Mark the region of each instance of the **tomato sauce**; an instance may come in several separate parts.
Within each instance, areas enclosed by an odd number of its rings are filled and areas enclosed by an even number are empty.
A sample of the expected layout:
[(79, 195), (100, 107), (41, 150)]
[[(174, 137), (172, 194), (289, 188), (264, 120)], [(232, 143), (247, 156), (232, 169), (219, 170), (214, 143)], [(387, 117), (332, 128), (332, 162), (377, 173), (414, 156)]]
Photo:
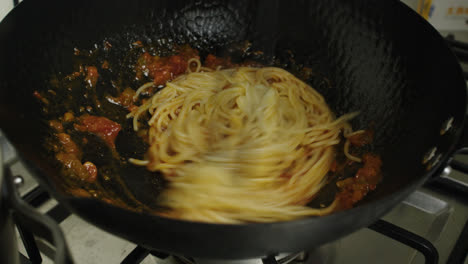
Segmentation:
[(141, 79), (143, 73), (154, 80), (153, 81), (156, 86), (163, 85), (168, 81), (173, 79), (179, 75), (186, 72), (188, 65), (188, 60), (191, 58), (199, 58), (197, 51), (188, 47), (182, 47), (179, 51), (177, 55), (174, 55), (166, 57), (153, 56), (146, 52), (140, 56), (138, 60), (137, 67), (137, 78)]
[[(88, 197), (96, 195), (93, 191), (106, 181), (96, 182), (99, 177), (106, 179), (105, 165), (101, 165), (98, 160), (85, 160), (91, 157), (82, 151), (87, 151), (87, 138), (81, 132), (87, 132), (95, 135), (104, 141), (116, 155), (115, 140), (122, 129), (121, 125), (101, 115), (104, 110), (119, 108), (122, 112), (135, 110), (137, 106), (145, 103), (155, 90), (178, 76), (187, 72), (188, 67), (192, 66), (192, 71), (194, 65), (189, 65), (189, 60), (193, 58), (200, 59), (198, 51), (187, 46), (177, 47), (173, 56), (161, 57), (150, 53), (151, 49), (144, 48), (142, 42), (138, 41), (132, 44), (137, 52), (132, 55), (132, 67), (136, 78), (121, 79), (108, 81), (108, 72), (116, 72), (115, 62), (110, 59), (79, 62), (79, 69), (63, 78), (63, 82), (57, 85), (63, 85), (57, 91), (67, 91), (67, 96), (70, 91), (78, 91), (88, 99), (85, 104), (75, 105), (75, 100), (70, 100), (59, 114), (50, 117), (49, 124), (53, 131), (54, 143), (52, 147), (56, 160), (60, 162), (67, 171), (66, 176), (77, 177), (81, 180), (81, 184), (71, 186), (70, 193), (76, 196)], [(329, 196), (338, 200), (340, 210), (350, 208), (376, 187), (382, 177), (381, 167), (382, 163), (380, 156), (370, 153), (362, 155), (362, 165), (349, 160), (334, 161), (330, 168), (330, 183), (336, 191)], [(263, 66), (253, 61), (245, 61), (238, 64), (232, 62), (230, 57), (218, 57), (209, 53), (202, 61), (203, 66), (214, 70), (242, 66)], [(352, 148), (359, 148), (372, 143), (374, 135), (373, 131), (367, 129), (364, 133), (356, 134), (348, 138)], [(35, 91), (32, 95), (48, 107), (49, 101), (54, 102), (48, 93)], [(140, 98), (134, 98), (136, 89), (147, 81), (155, 84), (145, 91)], [(286, 171), (281, 176), (285, 181), (291, 179), (292, 174)], [(105, 103), (111, 103), (113, 108), (101, 108)], [(105, 50), (112, 49), (110, 43), (105, 43)], [(311, 69), (304, 68), (308, 75), (312, 75)], [(140, 134), (147, 133), (146, 129), (140, 129)], [(304, 204), (310, 201), (309, 197), (304, 199)], [(97, 88), (101, 89), (102, 93), (96, 93)], [(77, 56), (85, 52), (76, 51)], [(101, 109), (98, 115), (94, 109)], [(227, 84), (223, 89), (232, 88)], [(101, 78), (98, 69), (103, 72)], [(93, 162), (103, 167), (98, 168)], [(176, 174), (168, 173), (169, 177)], [(109, 115), (115, 120), (115, 115)], [(364, 153), (360, 149), (357, 153)], [(75, 143), (70, 135), (77, 141)], [(111, 201), (103, 197), (103, 200)], [(69, 98), (62, 95), (62, 98)]]
[(95, 181), (97, 176), (97, 169), (95, 165), (90, 162), (86, 162), (82, 165), (81, 159), (83, 154), (81, 150), (75, 142), (71, 138), (69, 134), (63, 133), (57, 133), (56, 136), (58, 140), (58, 145), (54, 146), (57, 154), (55, 155), (56, 159), (76, 177), (84, 181), (91, 183)]
[(338, 200), (340, 209), (347, 209), (352, 208), (354, 204), (362, 199), (366, 195), (371, 191), (375, 189), (377, 184), (382, 179), (381, 170), (382, 162), (379, 156), (374, 154), (365, 154), (362, 159), (363, 159), (363, 166), (357, 172), (354, 177), (348, 178), (337, 182), (337, 185), (340, 190), (336, 196)]
[(363, 133), (357, 134), (349, 137), (348, 139), (353, 146), (360, 147), (370, 144), (373, 140), (373, 134), (374, 134), (372, 130), (365, 130)]
[[(96, 165), (89, 161), (82, 163), (83, 152), (78, 145), (74, 142), (69, 134), (63, 132), (63, 124), (57, 120), (52, 120), (48, 123), (56, 132), (57, 143), (52, 147), (56, 153), (55, 157), (64, 167), (68, 169), (72, 176), (76, 177), (83, 181), (90, 183), (93, 183), (97, 180), (98, 172)], [(85, 115), (77, 119), (78, 123), (74, 123), (74, 128), (79, 131), (93, 133), (105, 141), (111, 148), (115, 149), (115, 140), (121, 128), (119, 124), (104, 117)], [(71, 112), (67, 112), (63, 117), (64, 122), (71, 122), (76, 119), (72, 116)], [(85, 137), (82, 141), (86, 141)]]
[(63, 127), (62, 123), (57, 120), (52, 120), (50, 121), (49, 122), (49, 126), (54, 129), (58, 132), (63, 132)]
[(89, 177), (87, 179), (88, 182), (94, 182), (96, 180), (98, 172), (97, 167), (91, 162), (88, 161), (84, 163), (83, 166), (87, 171), (89, 175)]
[(127, 88), (117, 97), (108, 96), (106, 99), (112, 103), (115, 104), (119, 105), (125, 108), (130, 112), (136, 108), (138, 108), (134, 103), (135, 90), (134, 90), (130, 88)]
[(229, 57), (225, 58), (218, 57), (214, 56), (216, 55), (210, 54), (205, 58), (204, 65), (203, 63), (204, 66), (212, 69), (215, 70), (219, 67), (224, 68), (229, 68), (234, 66), (234, 65)]
[(71, 138), (68, 134), (64, 133), (59, 133), (58, 132), (57, 137), (64, 153), (71, 154), (76, 156), (79, 158), (81, 158), (82, 153), (78, 146), (77, 145)]
[(94, 66), (88, 66), (86, 69), (87, 73), (85, 79), (85, 80), (91, 87), (95, 87), (97, 82), (98, 78), (99, 75), (96, 67)]
[(115, 149), (115, 140), (118, 134), (122, 127), (117, 123), (108, 119), (109, 118), (103, 117), (86, 115), (81, 117), (80, 118), (81, 122), (79, 124), (75, 124), (75, 129), (84, 132), (89, 132), (94, 134), (98, 136), (106, 142), (111, 148)]

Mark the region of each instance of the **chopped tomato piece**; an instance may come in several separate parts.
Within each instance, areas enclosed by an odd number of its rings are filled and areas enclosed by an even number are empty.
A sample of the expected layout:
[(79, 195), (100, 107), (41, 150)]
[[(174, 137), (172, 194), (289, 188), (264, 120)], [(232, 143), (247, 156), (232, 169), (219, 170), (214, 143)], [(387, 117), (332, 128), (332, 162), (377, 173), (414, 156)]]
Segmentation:
[(143, 73), (152, 78), (155, 85), (164, 85), (166, 82), (171, 80), (179, 75), (184, 73), (187, 69), (188, 65), (188, 60), (191, 58), (198, 58), (198, 53), (194, 50), (190, 48), (186, 47), (180, 49), (180, 54), (167, 57), (152, 56), (147, 52), (141, 55), (138, 60), (137, 71), (137, 80), (141, 77)]
[(373, 140), (373, 131), (371, 130), (367, 130), (362, 133), (354, 135), (348, 138), (348, 139), (353, 146), (360, 147), (370, 144)]
[(89, 177), (87, 179), (88, 182), (94, 182), (96, 180), (98, 171), (97, 172), (97, 167), (91, 162), (88, 161), (83, 164), (84, 168), (88, 171)]
[(191, 58), (199, 58), (197, 50), (192, 48), (188, 45), (184, 45), (179, 47), (177, 53), (185, 59), (188, 60)]
[(97, 176), (97, 168), (93, 163), (89, 162), (82, 164), (81, 161), (82, 152), (68, 134), (64, 133), (58, 133), (57, 135), (60, 145), (56, 148), (58, 152), (55, 156), (57, 160), (75, 176), (82, 180), (86, 181), (91, 183), (95, 181)]
[(156, 56), (154, 57), (149, 54), (150, 53), (145, 52), (140, 58), (139, 62), (143, 65), (151, 64), (153, 60)]
[(355, 178), (349, 178), (344, 181), (336, 183), (342, 190), (337, 194), (337, 198), (339, 202), (339, 206), (343, 209), (347, 209), (352, 208), (354, 204), (362, 199), (369, 191), (367, 185), (358, 183)]
[(104, 41), (103, 45), (104, 43), (104, 50), (107, 51), (112, 48), (112, 44), (107, 41)]
[(380, 177), (379, 178), (382, 162), (379, 156), (374, 155), (370, 154), (365, 154), (363, 157), (363, 161), (364, 165), (362, 168), (358, 170), (355, 177), (359, 179), (360, 178), (364, 178), (366, 182), (370, 183), (375, 184), (379, 181)]
[(34, 91), (33, 94), (33, 96), (37, 98), (39, 100), (45, 104), (47, 104), (50, 102), (46, 99), (48, 98), (43, 97), (38, 91)]
[(67, 154), (71, 154), (77, 156), (79, 159), (81, 156), (81, 151), (74, 141), (71, 138), (68, 134), (64, 133), (59, 133), (58, 132), (57, 137), (63, 149), (63, 152)]
[(139, 40), (134, 42), (131, 44), (135, 47), (143, 47), (143, 43)]
[(168, 65), (169, 64), (171, 68), (171, 70), (173, 75), (178, 75), (183, 73), (186, 71), (188, 64), (187, 66), (187, 61), (183, 58), (180, 56), (177, 55), (169, 57)]
[(80, 197), (88, 198), (91, 197), (91, 194), (87, 191), (81, 188), (76, 188), (74, 189), (70, 189), (68, 190), (73, 196)]
[(219, 58), (212, 54), (210, 54), (205, 58), (204, 65), (205, 66), (209, 68), (214, 69), (215, 69), (219, 66), (221, 66), (223, 68), (228, 68), (233, 66), (232, 62), (231, 62), (229, 57), (227, 58)]
[(87, 180), (90, 176), (88, 171), (83, 165), (80, 161), (75, 154), (65, 153), (61, 152), (56, 155), (57, 160), (59, 160), (64, 166), (72, 171), (74, 175), (83, 180)]
[(73, 121), (74, 117), (74, 114), (71, 112), (66, 112), (64, 115), (63, 121), (64, 120), (65, 122), (69, 122)]
[(41, 95), (38, 91), (34, 91), (33, 94), (37, 99), (42, 100), (43, 97)]
[(155, 85), (161, 85), (165, 84), (168, 80), (172, 79), (173, 74), (172, 73), (170, 68), (168, 67), (162, 67), (155, 70), (151, 71), (151, 76), (153, 77), (153, 81)]
[(359, 169), (354, 177), (345, 179), (337, 182), (336, 184), (340, 189), (336, 196), (339, 202), (341, 209), (347, 209), (351, 208), (355, 203), (359, 201), (370, 191), (375, 189), (377, 184), (381, 178), (381, 170), (382, 162), (379, 156), (372, 154), (365, 154), (363, 157), (363, 167)]
[(134, 90), (130, 88), (127, 88), (117, 97), (108, 96), (107, 99), (109, 101), (112, 103), (119, 105), (126, 108), (130, 111), (131, 111), (130, 108), (134, 107), (138, 108), (138, 107), (134, 105), (133, 97), (135, 96), (135, 92)]
[(88, 66), (86, 70), (87, 70), (87, 74), (85, 78), (85, 80), (90, 86), (95, 87), (96, 84), (98, 79), (98, 72), (96, 67), (94, 66)]
[(94, 116), (86, 115), (81, 117), (81, 124), (75, 124), (76, 129), (84, 132), (86, 131), (94, 134), (98, 136), (106, 142), (110, 147), (115, 148), (115, 140), (118, 134), (122, 127), (117, 123), (108, 119), (109, 118)]
[(109, 62), (108, 61), (104, 61), (101, 66), (102, 69), (109, 69)]
[(63, 127), (62, 123), (57, 120), (52, 120), (50, 121), (49, 122), (49, 126), (54, 129), (58, 132), (63, 132)]
[(185, 72), (187, 68), (187, 61), (182, 57), (178, 55), (174, 55), (167, 58), (160, 58), (158, 57), (149, 61), (153, 62), (147, 66), (149, 70), (149, 75), (152, 76), (156, 85), (161, 85), (172, 79), (176, 76), (181, 74)]

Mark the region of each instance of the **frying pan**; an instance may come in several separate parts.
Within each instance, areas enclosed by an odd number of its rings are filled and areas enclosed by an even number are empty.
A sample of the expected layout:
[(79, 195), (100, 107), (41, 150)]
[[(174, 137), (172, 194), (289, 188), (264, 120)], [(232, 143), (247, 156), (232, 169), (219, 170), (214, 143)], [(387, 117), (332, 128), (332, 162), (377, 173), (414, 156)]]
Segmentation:
[[(25, 0), (0, 23), (0, 114), (1, 128), (41, 184), (64, 206), (96, 226), (146, 247), (166, 252), (211, 259), (238, 259), (263, 256), (283, 252), (293, 252), (315, 247), (343, 236), (370, 224), (383, 215), (445, 166), (457, 147), (457, 141), (462, 133), (466, 106), (466, 88), (461, 69), (442, 37), (425, 21), (400, 2), (375, 0), (256, 1), (238, 0), (217, 1), (143, 0), (139, 1), (107, 0), (93, 1)], [(291, 221), (262, 224), (256, 223), (233, 225), (200, 223), (170, 219), (146, 213), (132, 211), (93, 199), (72, 197), (64, 192), (58, 166), (51, 162), (44, 149), (44, 138), (50, 131), (44, 119), (40, 105), (32, 95), (33, 91), (48, 89), (51, 75), (71, 71), (74, 47), (92, 49), (94, 43), (100, 43), (107, 38), (114, 47), (125, 47), (137, 40), (149, 42), (187, 43), (203, 52), (221, 53), (229, 44), (249, 40), (254, 49), (263, 51), (265, 56), (277, 61), (293, 54), (296, 63), (310, 68), (331, 80), (331, 87), (320, 90), (337, 115), (353, 111), (362, 113), (352, 122), (355, 129), (368, 128), (371, 123), (375, 130), (374, 150), (382, 156), (384, 177), (378, 188), (352, 209), (321, 217), (312, 217)], [(155, 196), (138, 175), (126, 175), (126, 181), (131, 192)]]

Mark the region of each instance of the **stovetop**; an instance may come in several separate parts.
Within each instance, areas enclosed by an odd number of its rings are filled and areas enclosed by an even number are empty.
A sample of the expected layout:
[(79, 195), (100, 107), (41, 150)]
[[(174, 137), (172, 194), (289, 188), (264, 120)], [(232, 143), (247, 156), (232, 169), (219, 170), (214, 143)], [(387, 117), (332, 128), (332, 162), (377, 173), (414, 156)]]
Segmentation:
[[(48, 195), (42, 191), (23, 164), (18, 161), (14, 150), (6, 141), (0, 132), (0, 147), (3, 153), (3, 159), (10, 167), (14, 175), (20, 175), (24, 181), (19, 188), (20, 194), (27, 200), (33, 201), (39, 205), (37, 209), (42, 213), (47, 213), (59, 222), (76, 263), (117, 263), (170, 264), (182, 263), (189, 264), (208, 264), (219, 263), (221, 261), (193, 259), (182, 256), (177, 257), (149, 251), (89, 224), (77, 216), (69, 213), (53, 199), (49, 199)], [(424, 238), (435, 246), (439, 255), (439, 263), (447, 263), (452, 253), (458, 249), (455, 245), (468, 220), (468, 196), (460, 197), (431, 185), (426, 185), (415, 192), (381, 219)], [(406, 245), (380, 233), (374, 228), (364, 228), (344, 238), (316, 249), (300, 254), (299, 258), (291, 260), (290, 255), (281, 255), (276, 257), (277, 262), (282, 264), (291, 263), (315, 264), (330, 263), (424, 263), (425, 259), (422, 253)], [(41, 239), (36, 239), (42, 260), (46, 264), (53, 263), (54, 247), (46, 241)], [(446, 169), (442, 176), (457, 180), (468, 187), (468, 175)], [(232, 264), (257, 264), (268, 263), (259, 259), (255, 260), (222, 262)], [(468, 42), (468, 32), (457, 32), (455, 36), (457, 40)], [(24, 256), (28, 255), (17, 231), (19, 252)], [(455, 157), (468, 164), (468, 156), (459, 156)], [(468, 64), (462, 64), (464, 70), (468, 72)], [(468, 264), (468, 258), (463, 259), (461, 263)], [(446, 36), (450, 32), (440, 32)]]
[[(468, 204), (454, 196), (433, 189), (426, 186), (421, 188), (383, 217), (382, 219), (425, 238), (435, 246), (439, 254), (440, 263), (446, 263), (463, 228), (468, 219)], [(424, 263), (424, 256), (417, 251), (403, 244), (373, 230), (366, 228), (352, 234), (337, 241), (307, 252), (307, 257), (303, 262), (293, 261), (288, 262), (288, 257), (284, 256), (277, 257), (279, 263), (318, 263)], [(57, 219), (60, 223), (76, 263), (119, 263), (128, 258), (130, 263), (136, 263), (130, 253), (138, 254), (145, 250), (134, 244), (94, 227), (75, 215), (69, 215), (55, 200), (45, 197), (38, 209), (41, 213), (47, 213)], [(21, 195), (27, 199), (37, 193), (37, 184), (22, 163), (17, 161), (12, 147), (5, 143), (5, 139), (0, 136), (3, 148), (3, 157), (10, 165), (14, 175), (21, 175), (23, 183), (19, 190)], [(140, 263), (169, 264), (181, 263), (190, 264), (206, 264), (219, 263), (219, 261), (199, 260), (193, 260), (188, 258), (171, 256), (163, 258), (159, 258), (150, 254)], [(42, 256), (43, 263), (52, 263), (54, 248), (46, 240), (37, 239), (37, 244)], [(454, 178), (468, 184), (468, 175), (446, 170), (446, 176)], [(261, 264), (262, 260), (257, 260), (222, 262), (232, 264)], [(27, 253), (18, 234), (19, 248), (21, 253), (27, 257)], [(468, 156), (458, 156), (463, 161), (468, 163)]]
[[(177, 257), (158, 254), (152, 254), (147, 250), (127, 241), (94, 227), (75, 215), (71, 215), (53, 199), (49, 198), (41, 189), (23, 164), (17, 160), (14, 148), (6, 142), (0, 131), (0, 140), (4, 163), (9, 165), (14, 175), (20, 175), (23, 181), (19, 188), (20, 194), (27, 200), (39, 204), (38, 209), (41, 213), (47, 213), (59, 222), (71, 250), (72, 255), (76, 263), (135, 263), (174, 264), (178, 263), (189, 264), (207, 264), (220, 263), (220, 261), (192, 259), (181, 256)], [(468, 218), (468, 197), (462, 198), (429, 186), (423, 186), (381, 219), (386, 221), (422, 237), (434, 245), (439, 255), (440, 263), (447, 263)], [(344, 263), (425, 263), (424, 255), (408, 246), (369, 228), (365, 228), (339, 240), (316, 249), (307, 251), (305, 260), (297, 260), (291, 261), (289, 254), (276, 257), (278, 263), (301, 263), (305, 264)], [(36, 240), (44, 264), (53, 263), (54, 247), (44, 240)], [(448, 177), (468, 186), (468, 175), (447, 168), (441, 177)], [(257, 264), (265, 263), (260, 259), (255, 260), (222, 262), (232, 264)], [(18, 245), (20, 253), (24, 256), (28, 256), (18, 232)], [(459, 156), (455, 157), (464, 162), (468, 162), (468, 156)], [(463, 262), (468, 264), (468, 257)]]

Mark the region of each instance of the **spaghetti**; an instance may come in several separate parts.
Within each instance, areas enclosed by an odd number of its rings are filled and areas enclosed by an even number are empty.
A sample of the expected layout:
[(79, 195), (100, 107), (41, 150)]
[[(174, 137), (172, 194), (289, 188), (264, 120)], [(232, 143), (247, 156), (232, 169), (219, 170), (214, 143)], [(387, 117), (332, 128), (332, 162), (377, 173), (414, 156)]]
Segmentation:
[[(361, 132), (353, 132), (348, 121), (358, 114), (352, 113), (336, 118), (321, 95), (311, 87), (283, 69), (272, 67), (257, 68), (243, 67), (213, 70), (202, 66), (199, 59), (192, 58), (186, 73), (167, 83), (165, 88), (155, 94), (126, 117), (133, 118), (133, 130), (148, 129), (149, 148), (145, 160), (130, 159), (135, 164), (145, 166), (150, 170), (163, 172), (169, 184), (167, 189), (160, 195), (160, 204), (170, 209), (163, 215), (186, 220), (223, 223), (266, 222), (288, 220), (300, 217), (330, 214), (337, 207), (337, 200), (322, 208), (313, 208), (306, 206), (327, 182), (327, 174), (335, 159), (336, 145), (340, 143), (342, 131), (345, 137)], [(349, 159), (360, 162), (360, 158), (349, 154), (349, 142), (345, 146), (345, 154)], [(149, 82), (136, 91), (136, 96), (153, 85)], [(148, 125), (142, 126), (143, 119)]]

